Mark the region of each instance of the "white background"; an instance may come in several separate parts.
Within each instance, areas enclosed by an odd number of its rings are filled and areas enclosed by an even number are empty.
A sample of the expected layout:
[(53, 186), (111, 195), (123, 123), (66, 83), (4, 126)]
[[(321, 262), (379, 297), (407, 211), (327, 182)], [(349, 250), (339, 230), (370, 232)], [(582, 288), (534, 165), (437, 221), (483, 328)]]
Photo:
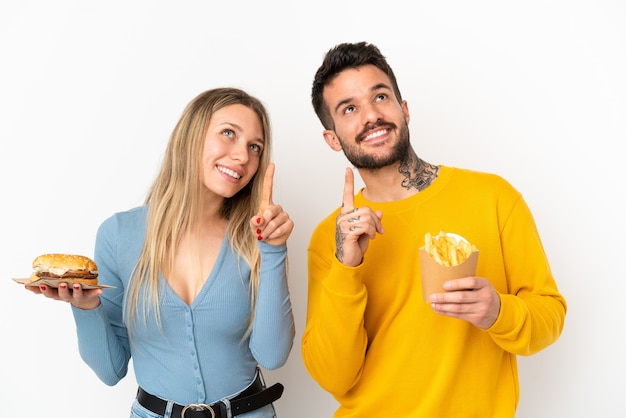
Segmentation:
[(378, 45), (394, 69), (411, 113), (411, 138), (418, 155), (430, 162), (499, 173), (523, 193), (534, 214), (557, 280), (570, 305), (563, 334), (556, 343), (535, 356), (520, 359), (521, 398), (518, 418), (625, 417), (626, 331), (623, 296), (626, 291), (623, 150), (626, 138), (626, 5), (620, 0), (441, 1), (317, 0), (306, 3), (281, 1), (87, 1), (1, 0), (0, 5), (0, 174), (2, 201), (0, 224), (0, 307), (2, 350), (0, 361), (0, 415), (4, 417), (126, 417), (136, 389), (133, 372), (115, 387), (106, 387), (80, 359), (69, 306), (32, 295), (10, 279), (29, 276), (31, 259), (43, 252), (68, 252), (92, 255), (96, 228), (108, 215), (141, 204), (158, 168), (170, 133), (184, 106), (200, 91), (223, 85), (242, 87), (263, 100), (271, 113), (275, 140), (273, 158), (277, 165), (274, 198), (292, 214), (296, 227), (290, 240), (291, 288), (297, 328), (296, 341), (287, 366), (265, 375), (267, 380), (285, 383), (285, 394), (276, 404), (281, 418), (330, 417), (337, 404), (305, 373), (300, 354), (300, 340), (306, 319), (306, 249), (313, 226), (340, 203), (345, 157), (328, 149), (310, 103), (310, 84), (325, 52), (339, 42), (365, 40)]

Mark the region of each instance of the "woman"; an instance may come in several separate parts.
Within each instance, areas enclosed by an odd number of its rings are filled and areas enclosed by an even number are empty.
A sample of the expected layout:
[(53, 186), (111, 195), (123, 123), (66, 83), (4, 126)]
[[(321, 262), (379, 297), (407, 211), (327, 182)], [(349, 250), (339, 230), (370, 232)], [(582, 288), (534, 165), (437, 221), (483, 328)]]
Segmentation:
[[(235, 88), (218, 88), (201, 93), (186, 107), (170, 138), (162, 166), (143, 206), (115, 214), (103, 222), (97, 233), (94, 260), (98, 266), (100, 282), (115, 288), (84, 290), (78, 285), (59, 284), (58, 290), (45, 285), (29, 288), (47, 297), (69, 302), (75, 318), (81, 357), (106, 385), (114, 385), (126, 375), (131, 357), (139, 390), (132, 408), (132, 417), (275, 417), (273, 403), (283, 391), (280, 384), (266, 390), (258, 368), (276, 369), (285, 363), (291, 349), (295, 332), (287, 279), (287, 242), (294, 225), (288, 214), (271, 200), (274, 165), (270, 163), (271, 136), (268, 115), (262, 103), (245, 92)], [(245, 402), (237, 403), (237, 398), (249, 395)]]

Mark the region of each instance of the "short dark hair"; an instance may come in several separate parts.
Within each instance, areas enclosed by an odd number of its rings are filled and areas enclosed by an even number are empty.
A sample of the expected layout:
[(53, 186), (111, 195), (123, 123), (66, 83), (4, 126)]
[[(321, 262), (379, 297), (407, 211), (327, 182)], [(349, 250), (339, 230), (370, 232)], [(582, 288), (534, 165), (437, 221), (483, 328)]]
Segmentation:
[(314, 78), (311, 95), (312, 103), (315, 112), (325, 129), (333, 129), (334, 125), (328, 106), (324, 101), (323, 96), (323, 91), (326, 85), (330, 83), (338, 74), (347, 69), (351, 68), (355, 68), (366, 65), (373, 65), (385, 73), (389, 77), (394, 92), (398, 101), (402, 103), (402, 97), (394, 74), (385, 57), (375, 45), (365, 42), (359, 42), (357, 43), (346, 43), (338, 44), (327, 52), (322, 64), (318, 69)]

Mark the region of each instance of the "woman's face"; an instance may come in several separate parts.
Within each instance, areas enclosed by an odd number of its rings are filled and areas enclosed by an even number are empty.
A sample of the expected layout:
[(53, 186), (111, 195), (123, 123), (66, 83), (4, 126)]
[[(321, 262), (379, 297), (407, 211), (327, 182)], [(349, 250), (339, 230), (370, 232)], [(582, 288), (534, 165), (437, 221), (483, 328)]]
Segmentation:
[(202, 153), (203, 175), (202, 182), (208, 192), (223, 198), (231, 197), (241, 190), (252, 178), (258, 169), (260, 159), (265, 143), (262, 124), (255, 112), (244, 105), (236, 104), (227, 106), (213, 113), (206, 134)]

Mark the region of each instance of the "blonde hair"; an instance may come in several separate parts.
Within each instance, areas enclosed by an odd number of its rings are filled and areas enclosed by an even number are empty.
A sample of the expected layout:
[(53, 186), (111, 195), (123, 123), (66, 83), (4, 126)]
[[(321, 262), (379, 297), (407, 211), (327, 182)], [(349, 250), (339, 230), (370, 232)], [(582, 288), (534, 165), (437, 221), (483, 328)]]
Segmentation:
[(228, 220), (228, 237), (233, 250), (251, 267), (250, 288), (250, 301), (253, 313), (259, 281), (260, 258), (256, 238), (249, 229), (249, 219), (254, 216), (261, 202), (263, 176), (270, 162), (271, 136), (269, 119), (266, 109), (260, 100), (239, 89), (233, 88), (216, 88), (204, 92), (195, 97), (184, 110), (170, 137), (160, 170), (145, 200), (148, 210), (145, 240), (142, 251), (132, 273), (124, 302), (124, 318), (130, 336), (141, 307), (143, 314), (143, 322), (147, 321), (148, 313), (154, 312), (159, 327), (161, 323), (159, 304), (159, 277), (162, 270), (170, 271), (174, 261), (175, 250), (184, 232), (191, 230), (197, 225), (202, 208), (202, 154), (205, 135), (212, 116), (215, 112), (227, 106), (238, 104), (246, 106), (256, 113), (262, 125), (265, 145), (261, 154), (257, 171), (248, 184), (234, 196), (225, 199), (220, 210), (221, 217)]

